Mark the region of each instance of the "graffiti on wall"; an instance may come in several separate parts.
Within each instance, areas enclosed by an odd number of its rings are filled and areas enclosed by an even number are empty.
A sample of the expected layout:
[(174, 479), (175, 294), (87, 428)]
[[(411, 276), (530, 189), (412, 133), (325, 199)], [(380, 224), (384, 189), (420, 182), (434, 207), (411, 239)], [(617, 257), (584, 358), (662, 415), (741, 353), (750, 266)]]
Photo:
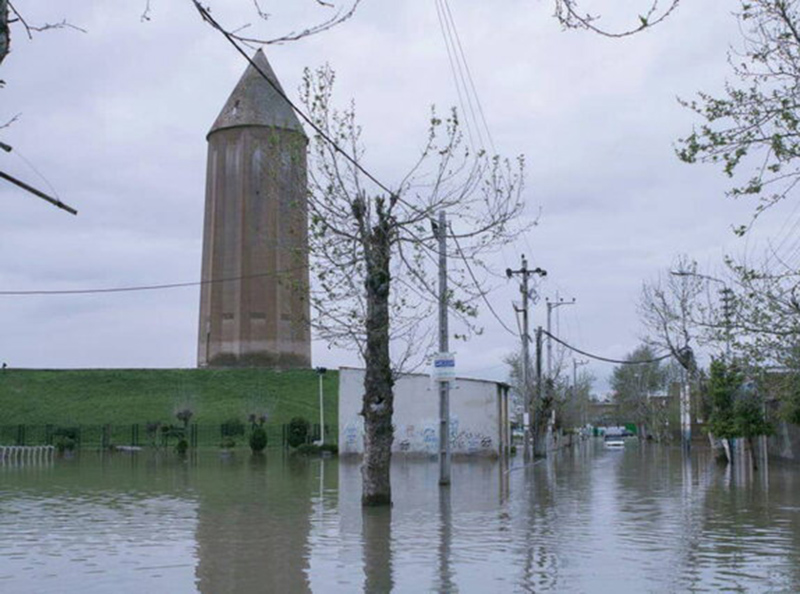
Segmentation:
[[(408, 454), (424, 454), (433, 456), (437, 455), (439, 446), (439, 425), (438, 420), (426, 419), (420, 423), (396, 426), (393, 451)], [(450, 422), (450, 440), (451, 454), (466, 454), (487, 453), (493, 451), (494, 443), (493, 437), (477, 430), (463, 429), (460, 425), (458, 417), (452, 416)], [(342, 453), (362, 453), (364, 436), (363, 421), (359, 420), (345, 424), (341, 437), (340, 449)]]
[(349, 422), (344, 428), (343, 435), (341, 436), (342, 444), (339, 446), (343, 453), (359, 453), (363, 451), (363, 422)]
[[(437, 455), (439, 445), (439, 420), (425, 419), (421, 423), (405, 425), (396, 427), (395, 435), (394, 452)], [(493, 437), (479, 431), (463, 430), (456, 415), (450, 418), (450, 440), (451, 452), (457, 454), (479, 453), (491, 451), (494, 444)]]

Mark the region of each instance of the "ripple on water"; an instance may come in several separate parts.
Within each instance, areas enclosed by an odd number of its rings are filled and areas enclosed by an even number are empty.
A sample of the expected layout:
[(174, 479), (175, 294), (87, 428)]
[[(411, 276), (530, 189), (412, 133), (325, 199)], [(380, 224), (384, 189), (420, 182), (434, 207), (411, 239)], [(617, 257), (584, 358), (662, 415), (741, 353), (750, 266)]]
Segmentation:
[(0, 591), (15, 592), (32, 583), (40, 591), (254, 591), (264, 584), (285, 592), (424, 591), (483, 591), (668, 592), (738, 590), (800, 592), (800, 521), (796, 499), (797, 471), (770, 471), (769, 493), (756, 481), (734, 481), (699, 455), (691, 466), (683, 466), (679, 451), (633, 444), (620, 453), (588, 448), (522, 469), (517, 460), (508, 474), (492, 462), (454, 463), (452, 488), (439, 490), (436, 463), (398, 463), (394, 471), (394, 508), (362, 512), (358, 466), (334, 460), (308, 462), (276, 456), (256, 468), (244, 458), (176, 466), (158, 461), (120, 467), (86, 459), (55, 469), (51, 484), (44, 473), (28, 477), (5, 475), (0, 500)]

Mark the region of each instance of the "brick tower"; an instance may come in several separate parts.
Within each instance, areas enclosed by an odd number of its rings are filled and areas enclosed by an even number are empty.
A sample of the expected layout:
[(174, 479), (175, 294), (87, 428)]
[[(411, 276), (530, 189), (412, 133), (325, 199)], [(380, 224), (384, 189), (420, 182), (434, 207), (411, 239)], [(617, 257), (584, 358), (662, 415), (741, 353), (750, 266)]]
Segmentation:
[[(310, 367), (308, 272), (306, 137), (293, 110), (253, 66), (249, 65), (207, 135), (208, 152), (202, 271), (198, 350), (198, 366), (203, 367), (258, 366), (283, 368)], [(279, 83), (263, 52), (259, 50), (252, 59), (279, 89)]]

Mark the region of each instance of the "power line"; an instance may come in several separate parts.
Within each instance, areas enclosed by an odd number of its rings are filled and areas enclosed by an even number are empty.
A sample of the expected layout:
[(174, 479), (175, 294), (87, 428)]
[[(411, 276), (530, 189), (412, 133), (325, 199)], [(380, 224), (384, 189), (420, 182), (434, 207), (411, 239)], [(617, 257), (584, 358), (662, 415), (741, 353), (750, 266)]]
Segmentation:
[[(473, 149), (475, 148), (475, 142), (472, 137), (472, 127), (469, 122), (469, 112), (464, 105), (464, 100), (461, 94), (461, 86), (464, 85), (464, 94), (469, 102), (469, 92), (463, 82), (463, 78), (459, 78), (458, 71), (454, 60), (458, 60), (456, 56), (454, 59), (455, 47), (451, 50), (452, 41), (448, 34), (449, 28), (445, 26), (443, 13), (445, 12), (437, 0), (436, 5), (436, 14), (439, 18), (439, 27), (442, 31), (442, 37), (444, 40), (444, 45), (447, 52), (447, 58), (450, 63), (450, 71), (453, 75), (453, 81), (456, 86), (456, 95), (458, 95), (458, 102), (461, 106), (461, 110), (464, 114), (464, 121), (467, 126), (467, 135), (469, 138), (469, 142)], [(475, 130), (476, 134), (480, 134), (479, 130)]]
[(75, 295), (132, 292), (170, 289), (238, 281), (247, 279), (274, 276), (308, 268), (306, 265), (294, 268), (278, 271), (233, 277), (188, 282), (118, 287), (57, 290), (32, 290), (0, 291), (0, 296), (18, 296)]
[(198, 0), (192, 0), (196, 8), (201, 15), (213, 28), (217, 29), (236, 50), (239, 54), (243, 56), (247, 61), (273, 89), (294, 111), (300, 117), (322, 138), (357, 169), (391, 196), (396, 196), (396, 192), (391, 190), (360, 164), (356, 158), (352, 156), (340, 146), (328, 135), (287, 96), (280, 87), (271, 80), (237, 42), (234, 37), (213, 18), (206, 8), (201, 5)]
[(645, 364), (658, 362), (667, 359), (673, 355), (669, 353), (650, 359), (632, 360), (619, 360), (596, 355), (582, 350), (569, 344), (543, 329), (541, 332), (571, 350), (582, 355), (601, 361), (618, 364)]
[[(484, 135), (495, 154), (496, 149), (471, 72), (451, 9), (447, 0), (436, 0), (435, 6), (448, 57), (450, 67), (453, 77), (459, 102), (472, 148), (476, 149), (485, 150)], [(473, 128), (480, 146), (476, 148), (472, 135)]]
[(488, 299), (485, 291), (481, 289), (480, 285), (469, 263), (462, 250), (455, 234), (452, 234), (453, 238), (459, 253), (479, 293), (495, 318), (506, 331), (515, 336), (519, 336), (508, 327), (499, 316)]
[[(466, 59), (466, 55), (463, 49), (454, 18), (451, 11), (448, 0), (442, 0), (447, 13), (458, 48), (467, 76), (478, 110), (485, 131), (493, 151), (496, 153), (494, 142), (485, 117), (481, 102), (474, 83), (468, 63)], [(476, 127), (479, 125), (473, 113), (473, 117), (476, 121)]]
[(19, 159), (41, 179), (49, 188), (53, 195), (60, 201), (61, 197), (56, 189), (46, 176), (28, 159), (20, 152), (18, 147), (13, 150), (13, 154)]

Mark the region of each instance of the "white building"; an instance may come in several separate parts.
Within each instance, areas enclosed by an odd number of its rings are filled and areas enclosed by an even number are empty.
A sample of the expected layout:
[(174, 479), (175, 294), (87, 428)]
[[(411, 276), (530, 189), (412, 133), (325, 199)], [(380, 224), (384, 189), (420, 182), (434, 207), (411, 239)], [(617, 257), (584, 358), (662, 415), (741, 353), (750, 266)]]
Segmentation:
[[(457, 378), (450, 386), (450, 429), (451, 451), (453, 456), (472, 455), (495, 457), (509, 451), (511, 443), (508, 386), (499, 382)], [(397, 380), (394, 387), (394, 430), (393, 453), (412, 456), (434, 456), (438, 455), (439, 431), (439, 390), (427, 374), (405, 374)], [(363, 453), (363, 417), (359, 414), (362, 408), (364, 369), (340, 368), (339, 373), (339, 455), (357, 455)]]

